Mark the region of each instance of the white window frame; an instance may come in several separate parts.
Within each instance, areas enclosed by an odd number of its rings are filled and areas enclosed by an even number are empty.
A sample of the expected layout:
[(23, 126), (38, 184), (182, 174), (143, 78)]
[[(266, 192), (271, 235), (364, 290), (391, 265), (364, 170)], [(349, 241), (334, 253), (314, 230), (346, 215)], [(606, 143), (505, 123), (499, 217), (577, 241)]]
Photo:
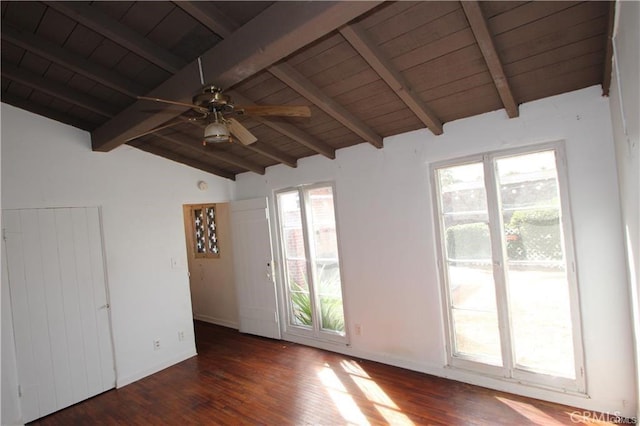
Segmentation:
[[(579, 294), (569, 192), (566, 153), (564, 140), (490, 152), (437, 162), (430, 165), (430, 175), (436, 235), (439, 276), (446, 339), (445, 346), (448, 366), (496, 377), (505, 380), (581, 395), (587, 394)], [(503, 158), (552, 150), (555, 152), (558, 186), (562, 216), (562, 229), (570, 303), (574, 354), (575, 379), (571, 379), (547, 375), (527, 370), (514, 364), (514, 348), (511, 342), (511, 328), (506, 297), (506, 271), (502, 262), (506, 257), (506, 248), (501, 233), (496, 231), (503, 227), (498, 195), (498, 181), (496, 177), (496, 160)], [(494, 275), (503, 366), (490, 365), (480, 362), (478, 357), (470, 357), (453, 353), (454, 343), (454, 332), (450, 308), (451, 304), (446, 264), (445, 239), (441, 216), (440, 189), (437, 174), (438, 169), (462, 165), (471, 163), (482, 163), (484, 168), (484, 183), (486, 190)]]
[[(320, 182), (318, 183), (295, 186), (284, 188), (274, 191), (274, 203), (276, 215), (276, 229), (279, 265), (278, 277), (279, 281), (279, 293), (282, 299), (281, 305), (284, 310), (283, 332), (292, 335), (330, 343), (349, 344), (348, 330), (347, 311), (345, 300), (345, 294), (340, 244), (340, 234), (337, 216), (337, 200), (335, 184), (331, 182)], [(295, 325), (292, 319), (292, 314), (287, 277), (287, 270), (284, 237), (283, 233), (278, 195), (284, 193), (297, 192), (301, 204), (307, 204), (309, 190), (331, 186), (333, 198), (333, 211), (336, 227), (338, 263), (340, 269), (341, 291), (345, 329), (343, 334), (321, 328), (319, 315), (314, 307), (319, 305), (315, 288), (315, 275), (312, 263), (312, 248), (308, 237), (309, 229), (306, 207), (301, 207), (301, 215), (308, 280), (310, 295), (315, 299), (312, 308), (312, 320), (313, 326), (309, 328), (303, 326)]]

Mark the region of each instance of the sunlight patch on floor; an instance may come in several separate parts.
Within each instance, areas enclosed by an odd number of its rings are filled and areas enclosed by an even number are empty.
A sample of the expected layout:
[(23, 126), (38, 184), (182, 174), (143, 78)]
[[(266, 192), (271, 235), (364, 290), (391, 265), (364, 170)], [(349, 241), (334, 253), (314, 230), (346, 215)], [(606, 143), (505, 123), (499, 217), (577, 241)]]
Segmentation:
[(353, 381), (368, 400), (372, 402), (377, 410), (389, 424), (398, 425), (414, 425), (407, 415), (402, 413), (399, 407), (395, 403), (374, 380), (373, 381), (363, 368), (354, 361), (347, 361), (345, 360), (340, 363), (343, 370), (348, 373)]
[(516, 401), (501, 397), (497, 397), (495, 398), (535, 424), (543, 426), (560, 426), (565, 425), (565, 422), (558, 421), (545, 413), (539, 409), (534, 407), (530, 404)]
[(336, 374), (327, 364), (317, 372), (318, 377), (330, 396), (341, 415), (348, 424), (361, 425), (368, 425), (370, 424), (354, 400)]
[(368, 374), (357, 362), (353, 361), (341, 360), (340, 364), (343, 370), (347, 373), (351, 375), (355, 375), (367, 378), (371, 378)]

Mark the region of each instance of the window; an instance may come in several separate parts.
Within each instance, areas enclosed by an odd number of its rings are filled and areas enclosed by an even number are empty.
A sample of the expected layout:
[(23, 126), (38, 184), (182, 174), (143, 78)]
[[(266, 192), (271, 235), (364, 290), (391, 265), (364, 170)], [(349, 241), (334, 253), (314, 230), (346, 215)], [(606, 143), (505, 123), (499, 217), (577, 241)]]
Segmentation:
[(287, 311), (287, 331), (311, 337), (337, 341), (345, 341), (345, 325), (337, 234), (334, 207), (334, 189), (330, 184), (315, 185), (283, 190), (276, 193), (276, 197), (283, 264), (284, 282)]
[(494, 153), (435, 165), (433, 171), (440, 242), (440, 260), (448, 337), (448, 357), (451, 365), (521, 381), (584, 393), (583, 363), (576, 277), (564, 174), (562, 144), (550, 144), (537, 149)]
[(193, 251), (195, 258), (217, 258), (220, 256), (217, 236), (216, 219), (216, 213), (215, 204), (205, 204), (203, 205), (194, 205), (190, 206), (190, 220), (192, 227)]

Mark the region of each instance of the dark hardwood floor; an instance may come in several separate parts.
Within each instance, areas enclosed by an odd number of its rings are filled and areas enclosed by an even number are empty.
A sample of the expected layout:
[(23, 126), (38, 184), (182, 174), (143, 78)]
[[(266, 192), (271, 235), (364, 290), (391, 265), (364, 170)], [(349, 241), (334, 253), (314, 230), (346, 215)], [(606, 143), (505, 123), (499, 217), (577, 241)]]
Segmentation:
[(576, 424), (570, 413), (583, 410), (516, 396), (368, 361), (361, 361), (337, 354), (299, 345), (241, 334), (234, 330), (200, 322), (195, 325), (198, 356), (120, 389), (112, 390), (34, 422), (43, 425), (102, 425), (115, 424), (138, 425), (235, 424), (296, 425), (392, 424), (441, 425), (555, 425)]

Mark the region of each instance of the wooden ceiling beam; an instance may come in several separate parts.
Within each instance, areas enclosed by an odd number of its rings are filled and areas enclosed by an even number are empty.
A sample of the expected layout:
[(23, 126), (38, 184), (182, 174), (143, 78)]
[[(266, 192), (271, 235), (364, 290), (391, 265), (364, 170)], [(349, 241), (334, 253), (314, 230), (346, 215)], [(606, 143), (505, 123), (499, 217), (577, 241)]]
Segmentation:
[(88, 78), (114, 90), (134, 98), (147, 92), (146, 88), (94, 62), (87, 61), (85, 58), (33, 34), (13, 28), (11, 26), (3, 24), (1, 30), (1, 38), (11, 43), (50, 61), (58, 64), (72, 71)]
[(194, 1), (183, 0), (181, 1), (174, 1), (174, 4), (210, 30), (222, 38), (228, 38), (239, 26), (236, 22), (222, 12), (210, 2)]
[[(222, 87), (230, 87), (286, 57), (312, 42), (359, 16), (381, 3), (381, 1), (363, 2), (276, 2), (246, 24), (206, 52), (201, 57), (205, 75), (216, 76), (215, 83)], [(163, 107), (152, 113), (147, 110), (148, 104), (138, 101), (91, 133), (93, 150), (108, 151), (122, 144), (128, 138), (146, 131), (181, 113), (185, 108)], [(187, 102), (201, 88), (197, 61), (193, 61), (179, 72), (150, 92), (147, 96)]]
[(225, 178), (235, 181), (235, 175), (230, 172), (203, 162), (178, 154), (170, 150), (156, 146), (147, 141), (138, 140), (134, 142), (129, 142), (128, 144), (142, 150), (179, 163)]
[(140, 34), (102, 13), (96, 8), (80, 2), (45, 1), (45, 5), (63, 14), (131, 51), (169, 72), (174, 74), (186, 65), (185, 61), (163, 48), (158, 46)]
[(341, 34), (387, 84), (415, 115), (430, 129), (433, 134), (438, 135), (443, 134), (443, 126), (441, 121), (438, 117), (411, 89), (407, 81), (393, 66), (374, 42), (368, 37), (363, 29), (357, 23), (352, 25), (348, 25), (340, 29)]
[[(331, 159), (335, 159), (335, 149), (329, 145), (321, 141), (304, 131), (295, 125), (279, 121), (272, 121), (261, 117), (251, 116), (251, 119), (260, 123), (286, 136), (304, 146), (314, 151)], [(239, 105), (250, 105), (255, 103), (252, 100), (234, 90), (229, 92), (233, 100), (238, 102)]]
[(481, 51), (500, 97), (509, 117), (512, 118), (520, 116), (517, 104), (515, 101), (492, 37), (489, 30), (478, 1), (473, 0), (465, 0), (460, 2), (462, 6), (475, 38)]
[(8, 78), (24, 85), (38, 90), (56, 98), (58, 98), (106, 117), (114, 117), (117, 113), (117, 109), (94, 97), (85, 94), (62, 84), (48, 80), (37, 74), (4, 61), (1, 62), (1, 74)]
[(154, 134), (154, 136), (168, 141), (177, 145), (198, 153), (203, 156), (217, 159), (246, 170), (254, 172), (261, 175), (265, 175), (265, 168), (252, 162), (229, 153), (212, 148), (208, 148), (199, 143), (194, 143), (193, 138), (187, 135), (179, 133), (173, 133), (170, 135)]
[(293, 168), (297, 168), (297, 159), (277, 149), (271, 145), (262, 141), (258, 141), (248, 145), (242, 145), (246, 148), (264, 156), (272, 159)]
[(335, 149), (294, 125), (288, 123), (277, 121), (273, 121), (260, 117), (253, 117), (251, 118), (270, 128), (286, 136), (300, 144), (330, 159), (335, 159)]
[(370, 128), (361, 120), (356, 117), (339, 104), (329, 97), (324, 92), (291, 66), (285, 63), (268, 67), (269, 72), (291, 88), (310, 101), (342, 124), (350, 130), (377, 148), (383, 148), (383, 138)]

